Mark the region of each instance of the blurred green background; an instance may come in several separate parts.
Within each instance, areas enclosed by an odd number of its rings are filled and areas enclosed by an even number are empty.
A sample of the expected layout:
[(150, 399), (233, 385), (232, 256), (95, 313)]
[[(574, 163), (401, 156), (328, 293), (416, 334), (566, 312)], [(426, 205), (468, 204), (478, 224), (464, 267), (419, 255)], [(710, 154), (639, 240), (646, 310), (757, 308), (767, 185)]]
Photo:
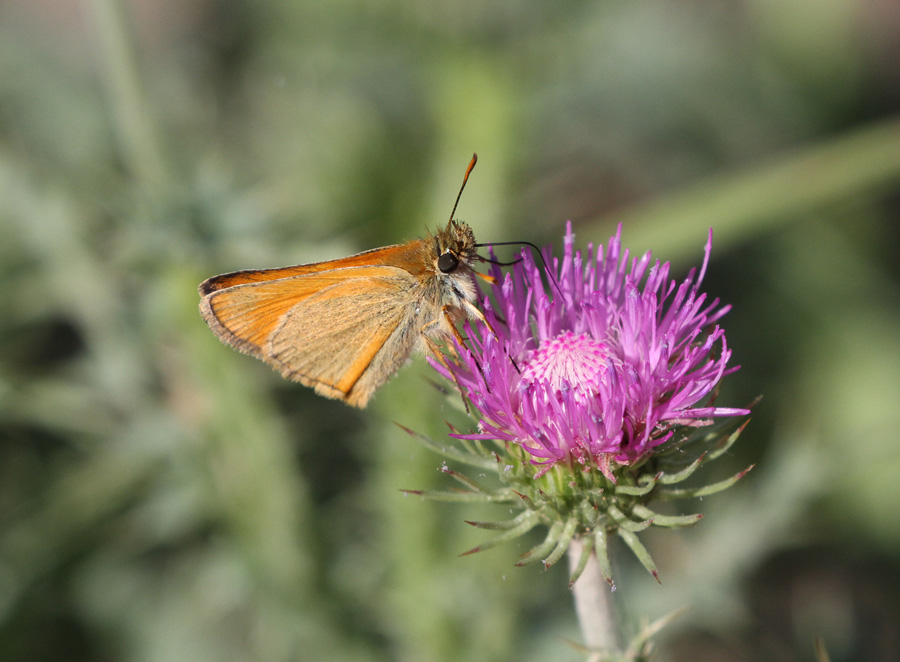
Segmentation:
[(673, 262), (678, 275), (700, 261), (708, 227), (716, 233), (705, 291), (735, 305), (725, 322), (740, 372), (729, 378), (718, 402), (737, 407), (764, 396), (733, 454), (709, 468), (723, 477), (756, 462), (757, 468), (728, 493), (685, 507), (708, 514), (696, 528), (647, 537), (662, 574), (659, 586), (623, 552), (614, 561), (625, 628), (691, 604), (661, 640), (661, 660), (812, 660), (814, 636), (823, 635), (833, 660), (900, 660), (900, 305), (900, 5), (892, 0), (735, 0), (723, 2), (357, 1), (255, 3), (248, 0), (3, 0), (0, 14), (0, 660), (169, 661), (187, 660), (583, 660), (564, 568), (512, 567), (533, 539), (462, 559), (457, 555), (485, 538), (462, 520), (503, 517), (503, 512), (405, 498), (400, 489), (447, 486), (440, 460), (393, 426), (393, 420), (440, 439), (453, 406), (427, 385), (430, 371), (420, 358), (393, 380), (364, 412), (320, 398), (218, 342), (199, 317), (196, 285), (217, 272), (328, 259), (418, 236), (446, 220), (470, 154), (481, 157), (457, 212), (484, 241), (560, 242), (566, 219), (574, 220), (579, 243), (604, 242), (621, 220), (625, 245)]

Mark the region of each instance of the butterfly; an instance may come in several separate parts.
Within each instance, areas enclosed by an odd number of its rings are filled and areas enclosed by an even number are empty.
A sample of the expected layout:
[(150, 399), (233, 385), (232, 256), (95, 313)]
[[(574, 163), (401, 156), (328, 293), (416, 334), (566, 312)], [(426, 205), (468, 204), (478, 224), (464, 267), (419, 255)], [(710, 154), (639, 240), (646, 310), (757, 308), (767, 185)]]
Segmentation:
[(313, 388), (318, 394), (364, 408), (376, 390), (407, 362), (413, 352), (426, 349), (442, 361), (437, 342), (454, 338), (463, 343), (456, 325), (468, 317), (490, 326), (477, 306), (476, 276), (493, 283), (493, 278), (475, 271), (476, 261), (492, 261), (478, 255), (475, 236), (470, 226), (453, 218), (459, 199), (478, 156), (473, 154), (447, 225), (424, 238), (329, 261), (280, 268), (238, 271), (209, 278), (199, 286), (201, 316), (221, 341), (272, 366), (286, 378)]

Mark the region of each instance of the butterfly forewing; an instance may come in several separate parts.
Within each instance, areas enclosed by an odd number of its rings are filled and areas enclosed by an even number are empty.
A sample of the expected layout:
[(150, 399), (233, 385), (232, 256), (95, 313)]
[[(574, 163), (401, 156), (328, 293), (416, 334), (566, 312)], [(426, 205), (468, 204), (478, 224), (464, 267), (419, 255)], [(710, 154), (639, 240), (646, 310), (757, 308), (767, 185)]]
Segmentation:
[(401, 267), (415, 275), (420, 275), (422, 268), (421, 254), (427, 247), (424, 239), (405, 244), (395, 245), (374, 249), (344, 258), (323, 262), (277, 268), (238, 271), (209, 278), (200, 285), (199, 289), (202, 296), (234, 286), (268, 282), (276, 280), (309, 274), (318, 274), (353, 267), (388, 266)]
[[(406, 361), (418, 339), (419, 334), (402, 333), (407, 317), (415, 314), (415, 309), (396, 298), (397, 288), (411, 287), (415, 282), (404, 272), (399, 270), (392, 276), (347, 281), (333, 286), (296, 304), (287, 314), (282, 323), (272, 334), (265, 348), (268, 360), (287, 377), (314, 387), (321, 394), (346, 400), (350, 404), (364, 406), (370, 395)], [(312, 324), (309, 320), (319, 320), (321, 324)]]
[[(286, 377), (314, 387), (322, 394), (363, 407), (372, 392), (405, 361), (416, 341), (416, 336), (394, 332), (407, 315), (415, 313), (396, 296), (398, 289), (415, 287), (416, 281), (407, 270), (389, 266), (360, 266), (299, 274), (265, 281), (248, 279), (263, 274), (297, 273), (293, 268), (225, 275), (208, 288), (201, 307), (204, 318), (222, 340), (273, 365)], [(227, 278), (233, 283), (221, 289)], [(390, 361), (399, 352), (400, 360)]]

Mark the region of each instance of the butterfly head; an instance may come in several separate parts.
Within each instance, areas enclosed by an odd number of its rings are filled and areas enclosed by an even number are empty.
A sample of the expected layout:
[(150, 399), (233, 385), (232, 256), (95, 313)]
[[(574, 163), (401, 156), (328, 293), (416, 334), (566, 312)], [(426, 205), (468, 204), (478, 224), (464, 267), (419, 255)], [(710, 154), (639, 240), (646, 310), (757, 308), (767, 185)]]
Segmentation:
[(472, 229), (465, 223), (455, 220), (451, 220), (445, 229), (437, 232), (433, 237), (435, 252), (435, 260), (434, 265), (438, 273), (447, 276), (460, 272), (461, 273), (471, 269), (474, 262), (478, 259), (476, 241)]

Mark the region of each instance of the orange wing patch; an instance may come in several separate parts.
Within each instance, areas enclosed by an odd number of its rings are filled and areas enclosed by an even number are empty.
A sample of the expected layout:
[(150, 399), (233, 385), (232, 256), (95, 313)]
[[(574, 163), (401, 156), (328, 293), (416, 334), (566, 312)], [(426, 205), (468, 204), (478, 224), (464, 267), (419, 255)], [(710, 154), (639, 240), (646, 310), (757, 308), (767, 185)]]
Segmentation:
[[(201, 301), (200, 307), (202, 316), (219, 338), (243, 352), (264, 359), (262, 348), (268, 338), (281, 322), (286, 314), (298, 303), (339, 283), (366, 278), (380, 278), (393, 276), (400, 270), (390, 267), (356, 267), (316, 273), (297, 274), (295, 268), (268, 270), (272, 272), (292, 272), (293, 276), (259, 281), (246, 281), (236, 278), (235, 283), (219, 288), (217, 284), (207, 285), (214, 280), (221, 281), (224, 277), (217, 277), (200, 285), (201, 292), (208, 291)], [(246, 272), (251, 274), (264, 272)]]
[(265, 348), (266, 359), (287, 378), (315, 387), (316, 391), (329, 397), (342, 399), (355, 406), (364, 406), (371, 394), (403, 365), (419, 340), (418, 325), (408, 323), (416, 314), (415, 306), (410, 306), (407, 299), (396, 297), (397, 288), (414, 287), (415, 281), (405, 271), (397, 270), (393, 276), (339, 283), (295, 305), (269, 339)]
[(352, 256), (323, 262), (279, 268), (238, 271), (209, 278), (198, 287), (202, 297), (234, 286), (261, 283), (313, 274), (320, 274), (352, 267), (378, 267), (382, 266), (399, 268), (402, 264), (407, 271), (411, 268), (420, 272), (422, 263), (421, 255), (429, 250), (425, 239), (408, 243), (369, 250)]
[[(400, 367), (414, 347), (419, 335), (398, 328), (407, 316), (416, 314), (395, 295), (398, 289), (414, 287), (417, 281), (408, 271), (393, 266), (357, 266), (298, 274), (300, 267), (234, 274), (214, 278), (201, 285), (201, 292), (207, 291), (201, 302), (201, 313), (214, 332), (225, 342), (272, 365), (286, 377), (313, 387), (322, 395), (343, 400), (353, 405), (364, 406), (375, 389)], [(252, 280), (257, 275), (274, 275), (283, 273), (292, 275), (271, 280)], [(402, 360), (391, 359), (399, 350)], [(391, 351), (381, 351), (388, 345)]]

